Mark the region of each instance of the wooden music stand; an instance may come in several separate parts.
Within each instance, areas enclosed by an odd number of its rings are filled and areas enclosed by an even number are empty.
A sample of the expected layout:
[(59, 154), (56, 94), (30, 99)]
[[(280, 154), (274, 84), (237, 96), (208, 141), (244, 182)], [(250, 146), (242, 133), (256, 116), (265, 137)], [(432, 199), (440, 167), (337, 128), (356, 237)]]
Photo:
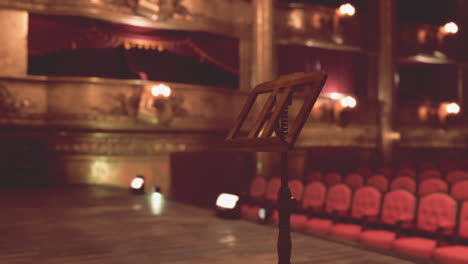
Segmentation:
[[(327, 77), (326, 73), (322, 72), (313, 72), (309, 73), (295, 73), (282, 76), (275, 80), (257, 85), (250, 94), (245, 104), (228, 135), (219, 147), (224, 150), (232, 151), (255, 152), (281, 152), (281, 186), (278, 195), (279, 229), (279, 233), (277, 245), (279, 264), (290, 264), (291, 249), (290, 226), (290, 222), (289, 218), (292, 209), (296, 206), (296, 202), (292, 196), (288, 186), (287, 163), (287, 151), (292, 149), (326, 81)], [(246, 137), (239, 137), (240, 130), (259, 95), (270, 93), (256, 121)], [(300, 109), (289, 131), (288, 130), (288, 108), (291, 103), (292, 97), (295, 92), (299, 92), (304, 95), (304, 103)]]

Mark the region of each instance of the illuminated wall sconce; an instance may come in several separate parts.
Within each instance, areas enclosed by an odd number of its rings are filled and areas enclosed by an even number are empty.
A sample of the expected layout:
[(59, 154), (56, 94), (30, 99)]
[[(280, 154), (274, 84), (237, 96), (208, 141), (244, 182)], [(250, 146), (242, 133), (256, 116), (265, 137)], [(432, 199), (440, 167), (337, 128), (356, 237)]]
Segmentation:
[(288, 22), (287, 22), (289, 26), (297, 30), (301, 30), (304, 29), (304, 11), (300, 9), (296, 9), (296, 10), (291, 11), (288, 17)]
[(329, 106), (324, 106), (325, 109), (331, 111), (332, 121), (342, 127), (348, 125), (352, 118), (352, 111), (356, 108), (357, 104), (357, 100), (352, 96), (339, 93), (331, 93), (327, 95), (330, 101)]
[(456, 119), (457, 116), (460, 112), (460, 107), (457, 103), (453, 102), (444, 102), (439, 105), (438, 112), (437, 111), (439, 121), (443, 128), (448, 128), (452, 122)]
[(442, 44), (442, 42), (445, 36), (449, 35), (453, 35), (457, 33), (459, 29), (457, 24), (454, 22), (449, 22), (444, 25), (445, 26), (440, 26), (437, 32), (437, 40), (439, 44)]
[(158, 84), (151, 87), (145, 87), (140, 100), (138, 116), (143, 119), (152, 123), (157, 124), (166, 124), (171, 121), (172, 117), (172, 110), (173, 108), (169, 99), (171, 95), (171, 89), (168, 85), (162, 84)]
[(341, 28), (340, 23), (341, 23), (341, 19), (344, 18), (351, 17), (355, 15), (356, 11), (353, 5), (352, 5), (348, 3), (341, 5), (340, 7), (336, 9), (336, 13), (333, 17), (333, 37), (332, 37), (335, 42), (339, 44), (342, 44), (344, 40), (343, 39), (340, 32)]
[(354, 16), (356, 11), (354, 7), (354, 6), (349, 3), (345, 3), (347, 4), (342, 4), (337, 10), (337, 14), (340, 16)]

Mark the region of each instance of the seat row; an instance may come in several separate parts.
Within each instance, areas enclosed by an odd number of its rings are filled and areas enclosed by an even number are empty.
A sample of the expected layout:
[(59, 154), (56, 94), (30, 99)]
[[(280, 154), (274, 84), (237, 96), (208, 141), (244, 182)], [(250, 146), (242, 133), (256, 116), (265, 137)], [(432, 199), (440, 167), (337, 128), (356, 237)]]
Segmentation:
[[(323, 182), (315, 181), (309, 183), (304, 187), (300, 181), (292, 179), (289, 183), (292, 195), (296, 197), (302, 197), (300, 205), (291, 215), (290, 220), (292, 229), (314, 234), (326, 234), (343, 239), (355, 241), (368, 245), (427, 258), (432, 258), (443, 263), (459, 264), (468, 262), (468, 246), (463, 245), (468, 241), (468, 201), (458, 201), (447, 193), (435, 192), (418, 197), (414, 194), (404, 189), (395, 189), (385, 193), (372, 186), (363, 186), (353, 190), (350, 186), (341, 183), (327, 187)], [(278, 224), (278, 214), (275, 208), (276, 197), (280, 184), (279, 179), (275, 178), (269, 180), (262, 197), (261, 192), (261, 185), (266, 181), (256, 177), (252, 183), (250, 191), (251, 199), (241, 204), (241, 212), (244, 217), (251, 220), (258, 221), (261, 217), (266, 222)], [(261, 211), (269, 212), (262, 216)]]

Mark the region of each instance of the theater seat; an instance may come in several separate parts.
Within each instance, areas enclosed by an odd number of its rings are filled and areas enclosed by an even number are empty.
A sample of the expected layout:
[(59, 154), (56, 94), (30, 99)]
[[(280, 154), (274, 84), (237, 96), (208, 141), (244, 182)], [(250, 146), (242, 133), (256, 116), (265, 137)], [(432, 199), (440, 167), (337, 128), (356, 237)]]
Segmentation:
[(417, 256), (431, 258), (432, 253), (436, 246), (436, 240), (429, 239), (420, 237), (405, 237), (394, 241), (392, 245), (392, 249), (405, 253)]
[(302, 214), (292, 214), (290, 217), (290, 223), (291, 229), (296, 230), (303, 230), (305, 227), (307, 220), (307, 216)]
[(396, 239), (396, 233), (391, 231), (383, 230), (367, 230), (369, 231), (362, 232), (359, 237), (360, 242), (364, 244), (365, 244), (382, 248), (390, 249), (393, 241)]
[(257, 221), (258, 217), (258, 212), (260, 208), (260, 206), (256, 205), (251, 205), (245, 204), (241, 206), (241, 214), (245, 219), (253, 221)]
[(314, 217), (308, 220), (305, 225), (305, 231), (311, 233), (328, 233), (334, 224), (333, 219), (334, 216), (342, 216), (346, 214), (350, 207), (351, 203), (351, 199), (352, 191), (350, 187), (344, 184), (337, 184), (329, 188), (325, 204), (325, 213), (332, 219), (325, 219)]
[[(456, 245), (452, 245), (450, 246), (445, 246), (438, 248), (434, 251), (433, 258), (437, 261), (447, 264), (468, 264), (468, 246)], [(464, 240), (468, 239), (468, 201), (464, 201), (461, 206), (458, 225), (458, 237)]]
[[(351, 217), (355, 222), (355, 220), (363, 222), (366, 221), (364, 218), (376, 220), (378, 215), (380, 211), (381, 197), (381, 193), (374, 187), (370, 186), (365, 186), (360, 188), (355, 192), (352, 204), (351, 213)], [(362, 226), (360, 225), (349, 223), (341, 223), (343, 224), (338, 224), (333, 227), (330, 232), (331, 235), (342, 238), (352, 240), (358, 240), (360, 234), (362, 230)]]
[(336, 237), (342, 238), (350, 240), (358, 240), (360, 234), (363, 228), (359, 225), (351, 224), (337, 224), (331, 229), (330, 234)]
[(305, 225), (305, 231), (311, 233), (321, 233), (328, 234), (333, 225), (333, 221), (330, 219), (326, 219), (314, 218), (309, 220), (308, 220)]
[[(321, 213), (325, 202), (326, 194), (327, 190), (324, 183), (318, 181), (314, 181), (307, 184), (304, 189), (302, 200), (302, 202), (299, 209), (303, 212), (309, 214), (317, 213)], [(304, 229), (308, 218), (305, 214), (295, 213), (290, 216), (291, 229), (296, 230), (300, 230)]]
[(361, 233), (359, 239), (361, 243), (386, 249), (390, 249), (393, 242), (397, 237), (397, 233), (392, 230), (399, 230), (398, 225), (405, 229), (411, 228), (411, 224), (415, 216), (416, 198), (414, 194), (404, 189), (398, 189), (388, 192), (385, 196), (382, 206), (381, 223), (390, 228), (390, 230), (381, 229), (373, 230), (366, 230)]
[[(440, 228), (444, 228), (446, 230), (443, 234), (448, 235), (453, 234), (456, 220), (457, 202), (450, 196), (444, 193), (432, 193), (420, 198), (417, 216), (416, 228), (420, 231), (426, 233), (432, 237), (438, 237), (437, 233)], [(412, 237), (406, 237), (395, 240), (392, 244), (392, 249), (398, 251), (422, 257), (431, 257), (433, 252), (436, 247), (437, 241), (434, 239), (427, 238), (422, 236), (416, 236)]]
[(446, 264), (467, 264), (468, 262), (468, 247), (466, 246), (456, 245), (458, 246), (453, 246), (443, 247), (436, 249), (433, 255), (433, 259), (434, 259), (439, 262)]

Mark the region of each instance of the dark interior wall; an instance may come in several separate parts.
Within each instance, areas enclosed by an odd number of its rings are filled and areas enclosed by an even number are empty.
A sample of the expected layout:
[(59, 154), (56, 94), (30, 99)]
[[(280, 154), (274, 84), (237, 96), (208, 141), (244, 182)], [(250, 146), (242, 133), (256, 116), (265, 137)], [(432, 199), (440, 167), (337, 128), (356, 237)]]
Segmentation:
[(467, 149), (445, 148), (424, 148), (398, 148), (396, 156), (398, 162), (407, 162), (409, 161), (418, 164), (429, 162), (437, 164), (442, 160), (460, 161), (468, 158), (468, 153)]
[(221, 192), (236, 193), (248, 187), (254, 172), (253, 165), (253, 154), (247, 153), (225, 153), (202, 152), (198, 153), (173, 153), (171, 156), (172, 191), (171, 196), (176, 200), (204, 207), (211, 207), (214, 205), (216, 198)]
[(361, 166), (368, 166), (372, 168), (376, 168), (379, 167), (379, 161), (377, 149), (368, 148), (348, 147), (315, 147), (307, 149), (308, 155), (306, 167), (308, 171), (315, 170), (319, 170), (325, 173), (328, 172), (338, 172), (346, 174), (354, 171)]

